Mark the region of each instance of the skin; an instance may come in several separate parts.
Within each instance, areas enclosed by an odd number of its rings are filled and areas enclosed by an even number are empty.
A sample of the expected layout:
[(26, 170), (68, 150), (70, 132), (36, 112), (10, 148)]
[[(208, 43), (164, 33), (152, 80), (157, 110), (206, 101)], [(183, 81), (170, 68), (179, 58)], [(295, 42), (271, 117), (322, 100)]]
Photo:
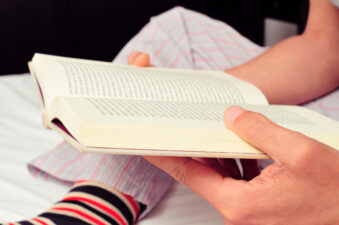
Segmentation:
[(263, 54), (247, 63), (229, 70), (227, 72), (239, 78), (249, 82), (257, 86), (265, 95), (271, 104), (301, 104), (323, 95), (337, 88), (339, 84), (339, 68), (338, 64), (339, 56), (339, 8), (333, 6), (329, 0), (310, 0), (310, 10), (306, 28), (303, 34), (289, 38), (279, 43), (271, 48)]
[(274, 163), (267, 167), (257, 176), (249, 181), (234, 179), (230, 176), (225, 176), (210, 166), (190, 158), (160, 157), (145, 157), (152, 163), (166, 171), (179, 182), (193, 190), (217, 209), (223, 217), (225, 224), (240, 225), (280, 225), (293, 224), (298, 225), (302, 224), (313, 225), (332, 225), (339, 224), (339, 181), (337, 177), (339, 173), (339, 152), (332, 148), (307, 137), (301, 134), (281, 127), (273, 123), (262, 115), (235, 107), (230, 107), (225, 114), (226, 126), (246, 141), (265, 152), (273, 159)]
[[(262, 115), (236, 107), (232, 107), (226, 110), (224, 117), (226, 127), (252, 145), (266, 153), (275, 161), (259, 173), (256, 161), (250, 160), (242, 160), (244, 173), (242, 178), (233, 159), (200, 159), (169, 157), (144, 157), (149, 161), (170, 174), (179, 182), (190, 188), (211, 204), (219, 211), (227, 225), (298, 225), (302, 224), (313, 225), (332, 225), (339, 224), (339, 151), (296, 132), (281, 127), (275, 124)], [(277, 104), (300, 104), (321, 96), (339, 87), (339, 9), (335, 7), (327, 0), (311, 0), (309, 18), (305, 32), (301, 35), (286, 39), (252, 61), (231, 69), (225, 72), (256, 85), (265, 95), (270, 103)], [(140, 52), (133, 52), (129, 58), (129, 64), (137, 66), (150, 66), (150, 59), (148, 55)]]
[[(284, 128), (275, 124), (262, 115), (233, 106), (226, 110), (224, 117), (226, 127), (231, 130), (246, 141), (269, 155), (275, 161), (260, 173), (255, 160), (241, 160), (244, 172), (242, 178), (234, 160), (228, 159), (198, 159), (174, 157), (144, 157), (150, 162), (167, 172), (175, 179), (195, 192), (216, 208), (223, 217), (225, 225), (287, 225), (298, 225), (302, 224), (313, 225), (332, 225), (339, 224), (339, 178), (339, 151), (301, 134)], [(137, 66), (150, 66), (148, 54), (133, 52), (129, 59), (129, 64)]]

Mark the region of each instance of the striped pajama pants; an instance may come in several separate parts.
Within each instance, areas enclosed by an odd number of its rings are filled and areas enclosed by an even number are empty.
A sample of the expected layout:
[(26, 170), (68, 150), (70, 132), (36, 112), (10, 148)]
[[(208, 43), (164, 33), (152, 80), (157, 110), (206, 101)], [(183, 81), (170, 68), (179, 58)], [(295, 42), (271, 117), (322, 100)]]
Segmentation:
[[(179, 7), (176, 7), (151, 19), (150, 22), (124, 47), (114, 60), (115, 63), (126, 64), (129, 54), (133, 51), (140, 51), (150, 54), (151, 63), (157, 66), (179, 68), (219, 70), (225, 70), (244, 63), (252, 59), (267, 49), (258, 46), (245, 38), (231, 27), (223, 22), (212, 19), (202, 14)], [(66, 142), (62, 142), (47, 153), (31, 161), (28, 165), (29, 171), (35, 176), (69, 185), (79, 180), (90, 180), (103, 183), (133, 197), (138, 201), (148, 206), (144, 215), (154, 207), (168, 189), (172, 182), (172, 178), (162, 171), (138, 156), (130, 156), (95, 154), (85, 154), (79, 152)], [(339, 92), (336, 91), (322, 98), (310, 103), (305, 106), (339, 120)], [(266, 165), (264, 160), (261, 165)]]

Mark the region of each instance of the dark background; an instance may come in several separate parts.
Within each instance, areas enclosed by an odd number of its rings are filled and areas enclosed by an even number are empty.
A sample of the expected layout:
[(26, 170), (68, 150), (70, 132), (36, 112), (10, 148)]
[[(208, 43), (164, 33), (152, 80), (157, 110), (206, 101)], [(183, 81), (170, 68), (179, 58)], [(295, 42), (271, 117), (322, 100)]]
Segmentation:
[(261, 45), (263, 44), (264, 24), (264, 17), (272, 17), (298, 23), (300, 33), (303, 30), (307, 15), (307, 0), (180, 0), (165, 0), (161, 1), (149, 0), (140, 1), (132, 0), (24, 0), (0, 0), (0, 7), (0, 74), (22, 73), (28, 71), (27, 64), (35, 52), (46, 53), (65, 56), (111, 61), (128, 40), (142, 28), (148, 22), (151, 17), (178, 5), (204, 13), (214, 18), (227, 22), (241, 33), (253, 41)]

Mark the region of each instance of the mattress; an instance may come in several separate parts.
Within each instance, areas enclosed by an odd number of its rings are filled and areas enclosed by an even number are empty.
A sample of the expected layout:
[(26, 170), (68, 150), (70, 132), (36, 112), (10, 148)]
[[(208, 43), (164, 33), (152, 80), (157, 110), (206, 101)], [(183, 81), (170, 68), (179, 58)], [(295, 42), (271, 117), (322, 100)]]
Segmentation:
[[(33, 81), (29, 74), (19, 75), (4, 76), (0, 77), (0, 187), (0, 222), (16, 221), (35, 216), (39, 214), (48, 208), (55, 202), (59, 200), (68, 190), (68, 188), (59, 184), (32, 177), (29, 173), (26, 167), (27, 162), (52, 148), (63, 139), (53, 131), (44, 129), (41, 123), (41, 116), (40, 107), (38, 103), (38, 98), (33, 85)], [(183, 224), (196, 225), (215, 224), (213, 225), (223, 224), (221, 217), (214, 208), (187, 188), (175, 182), (157, 207), (143, 220), (138, 224), (143, 225), (174, 224), (178, 225)]]

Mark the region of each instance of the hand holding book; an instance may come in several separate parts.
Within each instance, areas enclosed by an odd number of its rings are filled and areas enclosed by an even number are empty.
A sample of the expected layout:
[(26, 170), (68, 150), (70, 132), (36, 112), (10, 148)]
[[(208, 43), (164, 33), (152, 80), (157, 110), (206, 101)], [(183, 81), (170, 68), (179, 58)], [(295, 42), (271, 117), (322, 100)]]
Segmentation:
[[(335, 224), (339, 218), (337, 213), (339, 206), (337, 201), (339, 181), (336, 177), (339, 170), (339, 152), (333, 148), (301, 134), (287, 129), (277, 125), (258, 113), (247, 111), (237, 107), (231, 107), (226, 111), (225, 118), (226, 126), (250, 144), (267, 153), (275, 161), (259, 174), (254, 165), (250, 170), (244, 170), (245, 180), (236, 180), (229, 174), (225, 176), (229, 171), (222, 173), (214, 168), (190, 158), (145, 156), (149, 161), (170, 174), (178, 181), (193, 190), (217, 209), (223, 217), (225, 224), (289, 224), (292, 220), (294, 224)], [(258, 174), (247, 174), (253, 172)]]

